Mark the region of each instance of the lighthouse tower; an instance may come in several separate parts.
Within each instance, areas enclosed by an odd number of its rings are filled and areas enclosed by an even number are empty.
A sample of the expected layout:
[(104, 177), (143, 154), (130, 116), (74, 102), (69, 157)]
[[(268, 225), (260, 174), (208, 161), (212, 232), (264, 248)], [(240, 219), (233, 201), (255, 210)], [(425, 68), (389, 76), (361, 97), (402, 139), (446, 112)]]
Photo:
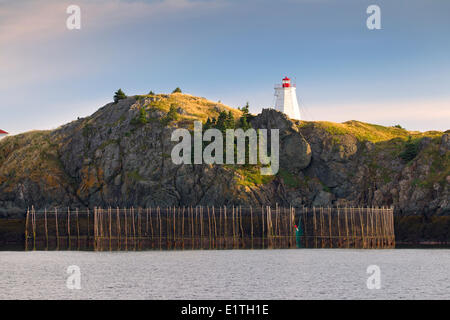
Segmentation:
[(275, 109), (284, 113), (292, 119), (300, 120), (300, 113), (296, 93), (296, 89), (295, 85), (292, 85), (290, 79), (286, 76), (282, 81), (282, 85), (275, 85)]

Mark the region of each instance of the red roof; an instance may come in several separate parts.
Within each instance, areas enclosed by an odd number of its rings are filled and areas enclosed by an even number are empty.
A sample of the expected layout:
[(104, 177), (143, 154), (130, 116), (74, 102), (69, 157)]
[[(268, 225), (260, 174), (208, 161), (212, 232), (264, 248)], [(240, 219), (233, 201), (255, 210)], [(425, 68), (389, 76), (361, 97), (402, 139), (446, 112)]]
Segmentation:
[(0, 134), (7, 134), (9, 133), (0, 129)]
[(282, 80), (289, 81), (290, 80), (287, 76)]

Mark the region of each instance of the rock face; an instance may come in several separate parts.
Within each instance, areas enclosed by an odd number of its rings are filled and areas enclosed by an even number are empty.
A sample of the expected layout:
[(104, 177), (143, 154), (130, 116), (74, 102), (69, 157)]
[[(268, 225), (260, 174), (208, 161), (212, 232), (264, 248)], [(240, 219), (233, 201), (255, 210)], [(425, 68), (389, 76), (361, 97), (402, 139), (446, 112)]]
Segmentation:
[(251, 122), (252, 127), (256, 129), (279, 129), (280, 147), (280, 166), (291, 172), (298, 173), (303, 169), (307, 168), (311, 161), (311, 148), (309, 144), (291, 120), (284, 114), (273, 109), (263, 109), (261, 114), (255, 117)]
[[(262, 205), (327, 206), (331, 205), (384, 206), (394, 205), (398, 215), (450, 215), (449, 172), (450, 142), (449, 133), (432, 132), (428, 134), (411, 133), (404, 130), (371, 125), (353, 121), (343, 124), (316, 122), (293, 121), (278, 111), (266, 109), (249, 122), (254, 129), (279, 129), (280, 143), (280, 170), (276, 176), (261, 176), (258, 167), (196, 164), (174, 165), (171, 159), (171, 151), (176, 142), (171, 141), (172, 131), (180, 127), (192, 129), (192, 123), (202, 112), (213, 117), (223, 110), (231, 110), (225, 106), (199, 98), (181, 95), (159, 95), (155, 96), (130, 97), (115, 104), (108, 104), (89, 117), (72, 122), (53, 131), (32, 132), (6, 138), (0, 142), (0, 215), (24, 214), (24, 209), (32, 205), (38, 208), (57, 206), (86, 207), (101, 206), (232, 205)], [(416, 140), (417, 152), (413, 159), (406, 161), (401, 157), (408, 135)], [(180, 119), (173, 121), (167, 120), (168, 103), (176, 103)], [(138, 120), (145, 109), (145, 120)], [(233, 111), (236, 119), (239, 115), (237, 109)]]

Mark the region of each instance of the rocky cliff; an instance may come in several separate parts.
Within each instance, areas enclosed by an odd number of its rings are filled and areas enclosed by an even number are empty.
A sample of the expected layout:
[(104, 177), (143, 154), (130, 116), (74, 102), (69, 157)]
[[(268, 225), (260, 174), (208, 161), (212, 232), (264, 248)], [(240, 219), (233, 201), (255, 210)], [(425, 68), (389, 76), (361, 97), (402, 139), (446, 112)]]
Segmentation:
[[(172, 131), (178, 127), (192, 128), (193, 119), (205, 122), (208, 117), (216, 117), (221, 110), (231, 111), (237, 122), (242, 111), (201, 98), (177, 93), (169, 95), (134, 96), (104, 106), (91, 116), (72, 122), (52, 131), (36, 131), (8, 137), (0, 142), (0, 214), (7, 215), (19, 212), (31, 205), (40, 208), (54, 206), (131, 206), (269, 204), (320, 206), (339, 205), (375, 206), (394, 205), (398, 215), (449, 215), (450, 151), (450, 132), (410, 132), (401, 128), (385, 127), (354, 121), (342, 123), (294, 121), (274, 110), (265, 109), (249, 123), (255, 128), (280, 128), (280, 170), (276, 176), (261, 176), (257, 166), (203, 165), (173, 165), (170, 155), (174, 142), (169, 141)], [(167, 115), (171, 106), (177, 106), (178, 120), (168, 120)]]

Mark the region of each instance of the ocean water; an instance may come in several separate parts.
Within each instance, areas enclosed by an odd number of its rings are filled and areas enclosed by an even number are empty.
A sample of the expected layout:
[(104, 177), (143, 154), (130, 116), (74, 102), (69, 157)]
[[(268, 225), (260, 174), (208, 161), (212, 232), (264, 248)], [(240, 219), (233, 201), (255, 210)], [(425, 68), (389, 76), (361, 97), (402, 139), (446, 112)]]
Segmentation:
[[(112, 252), (0, 252), (0, 299), (450, 299), (450, 250), (446, 249), (343, 250), (335, 249), (304, 249), (300, 250), (254, 250), (176, 251)], [(68, 266), (78, 266), (80, 271), (80, 289), (68, 289), (67, 280), (71, 275), (67, 273)], [(380, 289), (368, 289), (367, 281), (371, 274), (366, 271), (371, 264), (379, 267)]]

